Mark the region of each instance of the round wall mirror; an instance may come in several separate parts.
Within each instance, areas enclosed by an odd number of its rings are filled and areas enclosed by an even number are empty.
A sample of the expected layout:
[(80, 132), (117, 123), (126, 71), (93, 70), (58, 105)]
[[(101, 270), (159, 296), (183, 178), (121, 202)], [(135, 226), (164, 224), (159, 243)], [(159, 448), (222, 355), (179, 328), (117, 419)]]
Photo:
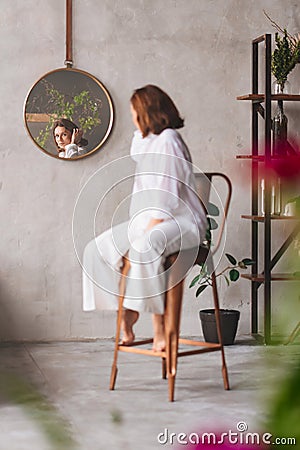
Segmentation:
[(108, 92), (101, 82), (89, 73), (74, 68), (63, 68), (49, 72), (38, 80), (29, 91), (24, 104), (24, 119), (27, 131), (34, 142), (39, 148), (50, 156), (67, 160), (80, 159), (98, 150), (104, 143), (108, 137), (112, 128), (113, 120), (113, 104)]

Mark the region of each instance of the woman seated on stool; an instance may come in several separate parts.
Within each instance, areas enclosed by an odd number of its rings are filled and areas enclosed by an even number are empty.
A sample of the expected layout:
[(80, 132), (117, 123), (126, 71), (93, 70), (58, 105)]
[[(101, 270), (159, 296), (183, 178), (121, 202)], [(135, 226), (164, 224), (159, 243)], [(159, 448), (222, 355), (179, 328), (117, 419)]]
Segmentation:
[[(148, 85), (135, 91), (131, 98), (131, 110), (133, 122), (137, 129), (134, 134), (131, 146), (131, 157), (136, 161), (136, 168), (133, 188), (130, 201), (130, 221), (113, 226), (90, 242), (85, 248), (83, 263), (83, 309), (87, 311), (98, 309), (118, 309), (118, 298), (120, 275), (124, 255), (130, 260), (130, 269), (127, 276), (122, 321), (123, 344), (131, 344), (135, 338), (133, 327), (138, 319), (140, 311), (153, 313), (153, 349), (162, 352), (165, 348), (164, 311), (164, 302), (167, 280), (164, 264), (167, 256), (181, 250), (198, 247), (205, 239), (207, 224), (205, 211), (195, 191), (195, 184), (190, 153), (177, 129), (183, 127), (184, 122), (170, 97), (157, 86)], [(186, 270), (192, 266), (192, 260)]]

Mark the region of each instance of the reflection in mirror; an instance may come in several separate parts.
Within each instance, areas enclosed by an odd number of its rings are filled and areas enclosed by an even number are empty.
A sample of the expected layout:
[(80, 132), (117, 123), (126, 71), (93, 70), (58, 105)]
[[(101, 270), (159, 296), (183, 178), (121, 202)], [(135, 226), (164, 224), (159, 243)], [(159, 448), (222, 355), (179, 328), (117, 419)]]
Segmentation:
[(107, 90), (95, 77), (83, 71), (71, 68), (54, 70), (45, 75), (36, 82), (29, 92), (25, 101), (24, 112), (25, 125), (30, 136), (38, 147), (51, 156), (67, 159), (79, 159), (99, 149), (107, 139), (111, 130), (113, 121), (113, 107), (111, 99)]

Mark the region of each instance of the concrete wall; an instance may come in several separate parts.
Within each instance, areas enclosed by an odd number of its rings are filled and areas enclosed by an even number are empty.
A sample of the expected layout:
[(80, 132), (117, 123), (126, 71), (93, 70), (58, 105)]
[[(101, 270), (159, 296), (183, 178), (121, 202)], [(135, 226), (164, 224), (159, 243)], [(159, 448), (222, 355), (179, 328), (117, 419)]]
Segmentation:
[[(114, 313), (82, 313), (81, 308), (81, 270), (73, 246), (71, 229), (74, 204), (81, 188), (95, 170), (121, 156), (127, 155), (133, 130), (128, 101), (133, 89), (148, 83), (158, 84), (173, 97), (186, 121), (183, 135), (190, 148), (195, 164), (203, 170), (221, 170), (232, 178), (234, 192), (229, 221), (226, 250), (238, 256), (248, 256), (250, 252), (250, 224), (241, 220), (240, 214), (250, 212), (249, 165), (235, 159), (236, 154), (248, 153), (250, 133), (250, 104), (236, 101), (236, 96), (250, 91), (251, 55), (250, 39), (274, 30), (263, 14), (263, 8), (277, 21), (292, 32), (299, 31), (300, 4), (295, 0), (104, 0), (74, 0), (74, 65), (93, 74), (105, 84), (114, 100), (116, 115), (112, 135), (101, 151), (88, 158), (70, 163), (52, 158), (39, 151), (26, 134), (22, 114), (23, 102), (31, 85), (46, 72), (63, 66), (65, 55), (65, 2), (61, 0), (0, 0), (1, 11), (0, 20), (1, 72), (0, 95), (2, 108), (1, 133), (1, 200), (0, 338), (5, 339), (29, 340), (65, 339), (112, 336), (114, 331)], [(249, 333), (249, 313), (250, 285), (244, 280), (229, 289), (221, 288), (221, 306), (240, 308), (241, 314), (240, 333)], [(183, 326), (183, 333), (197, 334), (199, 329), (197, 310), (210, 302), (208, 294), (196, 301), (193, 293), (186, 287)], [(141, 334), (150, 332), (150, 319), (144, 316), (138, 329)], [(101, 226), (105, 229), (107, 225), (105, 215)], [(299, 78), (299, 67), (293, 77)]]

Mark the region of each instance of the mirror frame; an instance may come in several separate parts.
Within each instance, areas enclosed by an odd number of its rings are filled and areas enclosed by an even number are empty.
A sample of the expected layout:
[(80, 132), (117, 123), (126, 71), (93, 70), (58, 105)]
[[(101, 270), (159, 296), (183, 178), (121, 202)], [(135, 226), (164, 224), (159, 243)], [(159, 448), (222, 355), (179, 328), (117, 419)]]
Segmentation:
[[(60, 160), (71, 161), (75, 161), (84, 158), (93, 154), (101, 148), (108, 138), (112, 130), (113, 125), (114, 121), (114, 109), (112, 100), (110, 95), (108, 91), (105, 87), (96, 77), (89, 73), (85, 71), (78, 69), (73, 68), (66, 67), (68, 68), (59, 68), (48, 72), (39, 78), (32, 86), (29, 90), (24, 102), (23, 114), (23, 118), (26, 130), (29, 136), (36, 146), (42, 151), (46, 154), (52, 157)], [(95, 82), (104, 94), (105, 97), (108, 103), (109, 111), (110, 115), (108, 125), (104, 135), (100, 142), (91, 150), (85, 154), (78, 156), (75, 158), (62, 158), (57, 155), (53, 154), (42, 147), (38, 143), (32, 135), (27, 122), (26, 114), (31, 114), (26, 112), (26, 107), (30, 96), (35, 87), (45, 78), (50, 75), (59, 72), (73, 72), (78, 73), (87, 77)]]

